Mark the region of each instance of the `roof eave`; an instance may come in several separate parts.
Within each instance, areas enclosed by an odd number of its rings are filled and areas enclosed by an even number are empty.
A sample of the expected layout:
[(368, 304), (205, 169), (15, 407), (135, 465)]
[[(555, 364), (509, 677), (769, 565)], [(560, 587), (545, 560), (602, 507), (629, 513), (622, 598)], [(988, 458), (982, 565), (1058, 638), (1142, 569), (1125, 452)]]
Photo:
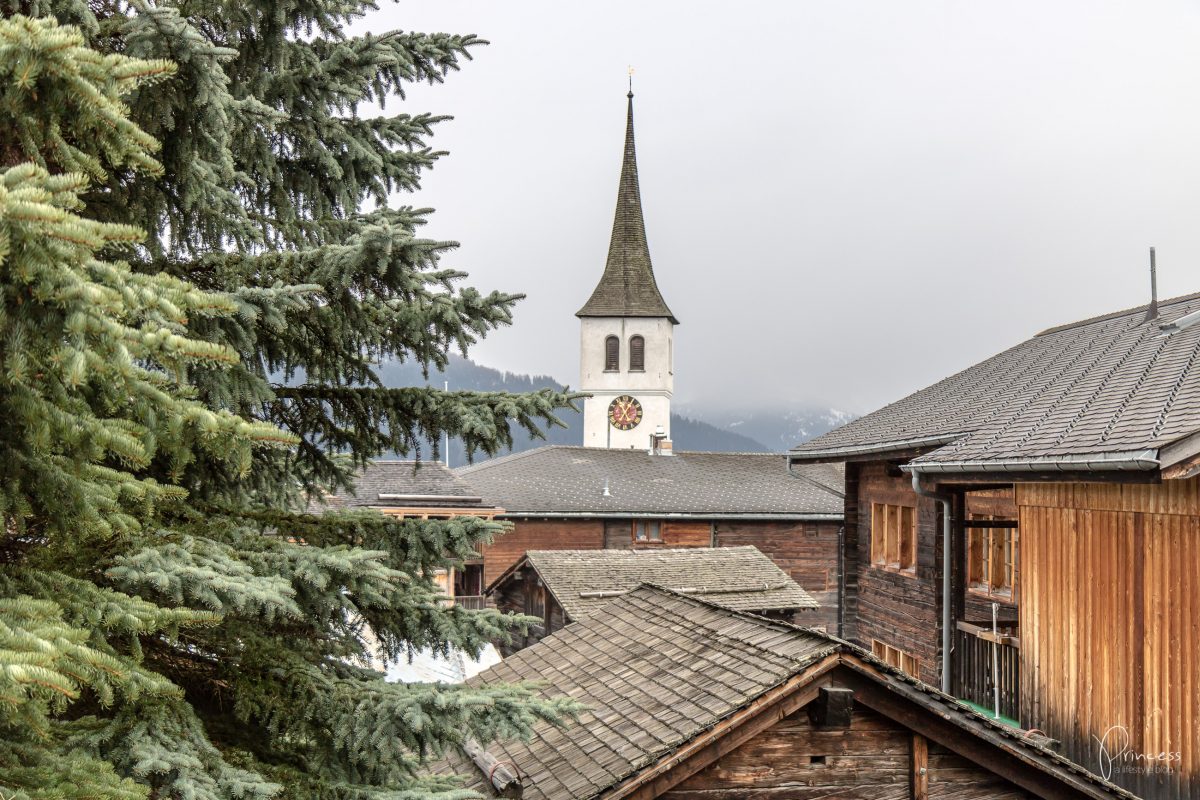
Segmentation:
[(851, 457), (867, 455), (882, 455), (895, 451), (906, 451), (918, 448), (930, 448), (942, 446), (965, 436), (969, 432), (959, 432), (928, 437), (921, 437), (861, 445), (850, 445), (823, 449), (803, 450), (804, 444), (787, 452), (788, 463), (818, 463), (843, 460)]
[(665, 313), (636, 312), (627, 310), (618, 312), (596, 311), (588, 311), (586, 305), (574, 314), (578, 318), (635, 318), (658, 319), (666, 319), (673, 325), (679, 325), (679, 321), (674, 314), (664, 307)]
[(995, 473), (1004, 474), (1044, 472), (1090, 472), (1138, 471), (1159, 470), (1158, 449), (1148, 448), (1140, 450), (1041, 456), (1022, 459), (973, 459), (954, 461), (925, 461), (917, 460), (901, 466), (902, 470), (910, 473), (933, 474), (966, 473), (977, 474)]

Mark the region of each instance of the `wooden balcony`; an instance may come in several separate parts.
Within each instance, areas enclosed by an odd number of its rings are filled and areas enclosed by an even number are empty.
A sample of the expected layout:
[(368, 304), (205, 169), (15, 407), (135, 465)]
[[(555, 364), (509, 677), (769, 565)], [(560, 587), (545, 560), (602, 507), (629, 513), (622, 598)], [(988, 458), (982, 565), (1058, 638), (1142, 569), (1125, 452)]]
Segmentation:
[(1016, 624), (1002, 624), (994, 634), (990, 626), (960, 621), (954, 633), (953, 674), (952, 689), (955, 696), (994, 716), (998, 697), (999, 715), (1011, 723), (1020, 723), (1020, 641)]
[(489, 598), (484, 595), (459, 595), (452, 598), (455, 604), (469, 610), (480, 610), (489, 607)]

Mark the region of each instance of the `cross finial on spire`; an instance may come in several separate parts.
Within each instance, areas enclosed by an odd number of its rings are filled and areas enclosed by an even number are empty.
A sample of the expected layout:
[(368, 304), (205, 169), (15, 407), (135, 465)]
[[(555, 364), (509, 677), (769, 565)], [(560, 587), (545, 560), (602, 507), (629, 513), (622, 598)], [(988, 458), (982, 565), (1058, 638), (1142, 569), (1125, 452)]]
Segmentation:
[(634, 73), (634, 69), (631, 64), (628, 67), (628, 76), (629, 86), (628, 97), (631, 98), (633, 97), (632, 86), (632, 77)]

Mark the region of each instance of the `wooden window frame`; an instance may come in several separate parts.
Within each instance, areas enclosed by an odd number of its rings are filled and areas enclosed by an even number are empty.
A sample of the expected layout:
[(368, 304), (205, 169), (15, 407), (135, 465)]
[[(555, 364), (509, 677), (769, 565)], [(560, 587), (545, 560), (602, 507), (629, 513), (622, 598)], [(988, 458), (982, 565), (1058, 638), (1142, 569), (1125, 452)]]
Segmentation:
[(645, 340), (643, 336), (639, 335), (630, 336), (629, 343), (629, 372), (645, 372)]
[(659, 520), (650, 520), (642, 519), (632, 521), (631, 529), (632, 541), (637, 544), (660, 544), (664, 543), (663, 534), (663, 522)]
[(872, 639), (872, 654), (883, 662), (899, 669), (903, 672), (915, 678), (920, 679), (920, 659), (898, 648), (876, 639)]
[(872, 566), (901, 574), (916, 576), (917, 531), (917, 520), (916, 507), (886, 503), (872, 502), (870, 521), (870, 556)]
[[(1012, 527), (993, 527), (979, 528), (967, 527), (967, 589), (970, 594), (1008, 604), (1015, 604), (1018, 600), (1019, 576), (1017, 568), (1019, 553), (1019, 529)], [(1005, 518), (991, 515), (971, 514), (970, 519), (976, 521), (1012, 521)]]

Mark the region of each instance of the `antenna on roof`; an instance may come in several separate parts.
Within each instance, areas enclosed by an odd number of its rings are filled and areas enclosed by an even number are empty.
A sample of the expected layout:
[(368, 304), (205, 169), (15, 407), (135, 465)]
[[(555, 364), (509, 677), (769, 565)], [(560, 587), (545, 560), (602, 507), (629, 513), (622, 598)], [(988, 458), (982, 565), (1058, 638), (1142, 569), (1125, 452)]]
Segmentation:
[(632, 77), (635, 71), (631, 64), (628, 68), (628, 74), (629, 88), (628, 97), (633, 98), (632, 85)]
[(1157, 318), (1158, 314), (1158, 308), (1156, 278), (1156, 264), (1155, 249), (1152, 245), (1150, 248), (1150, 269), (1151, 291), (1151, 299), (1144, 322), (1148, 322)]

